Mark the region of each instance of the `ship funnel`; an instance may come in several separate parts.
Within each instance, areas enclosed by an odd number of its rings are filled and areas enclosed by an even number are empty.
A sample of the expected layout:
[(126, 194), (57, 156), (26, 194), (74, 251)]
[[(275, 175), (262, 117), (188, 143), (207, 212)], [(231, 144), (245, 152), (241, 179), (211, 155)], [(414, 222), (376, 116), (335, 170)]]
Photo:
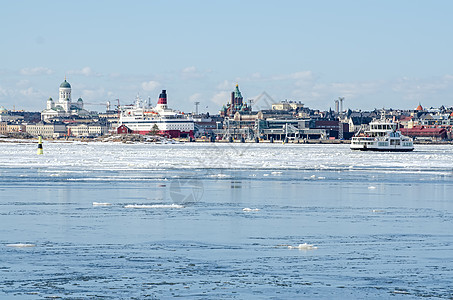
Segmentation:
[(162, 90), (161, 94), (159, 96), (158, 104), (161, 104), (166, 105), (167, 103), (167, 99), (166, 90)]

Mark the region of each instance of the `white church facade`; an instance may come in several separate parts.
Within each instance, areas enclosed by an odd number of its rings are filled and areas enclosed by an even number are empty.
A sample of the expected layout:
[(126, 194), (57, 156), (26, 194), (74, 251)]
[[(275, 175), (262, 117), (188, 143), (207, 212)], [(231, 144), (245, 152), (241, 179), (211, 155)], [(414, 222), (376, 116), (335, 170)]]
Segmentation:
[(71, 86), (66, 80), (60, 84), (59, 91), (59, 98), (57, 102), (56, 102), (51, 98), (48, 99), (46, 108), (41, 113), (41, 120), (46, 121), (54, 118), (63, 117), (79, 116), (81, 117), (89, 115), (89, 112), (83, 108), (83, 101), (80, 97), (76, 102), (72, 102), (71, 93)]

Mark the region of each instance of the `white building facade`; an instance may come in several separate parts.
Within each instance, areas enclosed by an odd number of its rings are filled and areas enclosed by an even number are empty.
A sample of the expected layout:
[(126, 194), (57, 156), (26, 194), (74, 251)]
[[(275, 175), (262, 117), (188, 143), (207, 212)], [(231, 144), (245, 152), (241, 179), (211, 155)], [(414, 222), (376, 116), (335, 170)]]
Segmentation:
[(81, 137), (92, 136), (101, 136), (107, 133), (108, 133), (108, 126), (103, 124), (97, 123), (92, 123), (90, 124), (80, 124), (68, 125), (67, 127), (69, 136)]

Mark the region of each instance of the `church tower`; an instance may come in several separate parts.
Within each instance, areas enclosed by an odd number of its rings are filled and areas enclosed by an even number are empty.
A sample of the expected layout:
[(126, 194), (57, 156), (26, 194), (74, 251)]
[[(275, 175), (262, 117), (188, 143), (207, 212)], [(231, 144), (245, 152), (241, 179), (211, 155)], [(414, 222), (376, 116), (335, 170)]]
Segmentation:
[(65, 80), (64, 82), (60, 84), (59, 93), (59, 103), (63, 108), (66, 112), (68, 112), (70, 108), (71, 102), (71, 85)]
[(52, 98), (50, 97), (47, 101), (47, 110), (53, 109), (55, 106), (55, 104)]

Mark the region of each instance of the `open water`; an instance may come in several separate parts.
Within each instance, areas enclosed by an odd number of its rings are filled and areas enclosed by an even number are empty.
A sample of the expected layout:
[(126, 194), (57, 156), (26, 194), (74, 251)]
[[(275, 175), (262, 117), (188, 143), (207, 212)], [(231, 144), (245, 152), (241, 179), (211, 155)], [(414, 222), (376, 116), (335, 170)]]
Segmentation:
[(201, 299), (346, 299), (412, 299), (416, 298), (453, 299), (453, 146), (418, 146), (412, 153), (386, 153), (352, 152), (347, 145), (216, 144), (188, 144), (44, 143), (44, 155), (36, 156), (37, 144), (20, 142), (16, 143), (0, 143), (0, 298), (29, 299), (61, 298), (66, 299), (165, 299), (177, 297)]

